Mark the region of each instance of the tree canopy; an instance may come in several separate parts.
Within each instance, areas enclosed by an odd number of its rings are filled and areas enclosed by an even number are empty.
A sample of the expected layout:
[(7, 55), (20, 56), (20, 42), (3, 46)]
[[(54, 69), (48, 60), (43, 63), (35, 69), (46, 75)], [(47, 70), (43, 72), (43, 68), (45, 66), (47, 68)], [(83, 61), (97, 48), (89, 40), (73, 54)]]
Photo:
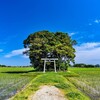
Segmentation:
[[(62, 69), (63, 67), (64, 70), (67, 69), (69, 63), (72, 62), (74, 63), (75, 54), (75, 50), (72, 46), (76, 44), (76, 41), (71, 39), (71, 37), (66, 33), (61, 32), (57, 32), (53, 33), (55, 32), (44, 31), (40, 31), (29, 35), (23, 42), (25, 48), (29, 48), (30, 49), (26, 51), (23, 53), (29, 55), (30, 60), (32, 65), (33, 65), (35, 69), (40, 70), (44, 69), (43, 68), (43, 61), (41, 61), (41, 58), (46, 58), (50, 57), (57, 58), (59, 59), (57, 63), (58, 64), (58, 68), (56, 69)], [(52, 69), (52, 63), (48, 63), (48, 69)], [(61, 65), (63, 65), (64, 66), (62, 67)], [(63, 63), (64, 63), (64, 65), (62, 64)]]

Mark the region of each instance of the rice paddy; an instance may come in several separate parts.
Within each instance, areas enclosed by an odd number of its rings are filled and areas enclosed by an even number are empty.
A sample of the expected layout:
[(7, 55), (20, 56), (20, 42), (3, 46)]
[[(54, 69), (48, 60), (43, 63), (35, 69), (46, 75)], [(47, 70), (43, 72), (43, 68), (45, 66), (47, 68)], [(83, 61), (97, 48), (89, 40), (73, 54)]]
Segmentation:
[[(23, 97), (23, 100), (27, 100), (29, 94), (34, 93), (31, 91), (35, 91), (34, 92), (38, 89), (40, 85), (46, 84), (53, 85), (62, 90), (64, 90), (66, 98), (67, 96), (69, 100), (78, 100), (79, 97), (81, 99), (79, 100), (83, 100), (81, 96), (86, 97), (83, 95), (86, 95), (87, 100), (100, 100), (100, 68), (69, 68), (69, 71), (67, 72), (57, 72), (59, 73), (48, 72), (45, 74), (44, 74), (40, 72), (35, 72), (34, 73), (33, 68), (29, 67), (24, 68), (20, 68), (10, 67), (11, 68), (0, 67), (0, 100), (5, 100), (10, 98), (16, 94), (17, 93), (20, 95), (16, 95), (14, 99), (15, 100), (21, 100), (20, 97)], [(26, 90), (23, 92), (19, 92), (23, 90)], [(29, 86), (28, 87), (28, 88), (25, 87)], [(17, 96), (17, 99), (16, 98)], [(88, 97), (90, 98), (87, 98)]]
[(86, 93), (91, 99), (92, 100), (99, 100), (100, 98), (100, 68), (70, 68), (69, 70), (74, 72), (80, 75), (78, 76), (80, 77), (76, 77), (72, 78), (73, 77), (68, 78), (70, 82), (71, 82), (78, 88), (82, 91)]
[[(27, 85), (33, 78), (28, 76), (24, 76), (23, 74), (24, 74), (25, 71), (25, 73), (32, 70), (31, 68), (0, 68), (0, 100), (4, 100), (9, 98), (19, 91)], [(23, 73), (21, 73), (22, 71)]]

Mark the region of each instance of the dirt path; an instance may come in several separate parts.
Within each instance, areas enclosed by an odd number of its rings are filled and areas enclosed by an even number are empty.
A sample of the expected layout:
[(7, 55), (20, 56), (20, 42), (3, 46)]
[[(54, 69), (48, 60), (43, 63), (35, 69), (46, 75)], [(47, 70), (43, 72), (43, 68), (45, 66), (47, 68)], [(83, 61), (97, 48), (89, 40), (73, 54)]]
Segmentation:
[(41, 89), (40, 89), (37, 91), (36, 92), (31, 98), (30, 100), (68, 100), (66, 99), (65, 99), (63, 94), (59, 89), (54, 86), (42, 86)]

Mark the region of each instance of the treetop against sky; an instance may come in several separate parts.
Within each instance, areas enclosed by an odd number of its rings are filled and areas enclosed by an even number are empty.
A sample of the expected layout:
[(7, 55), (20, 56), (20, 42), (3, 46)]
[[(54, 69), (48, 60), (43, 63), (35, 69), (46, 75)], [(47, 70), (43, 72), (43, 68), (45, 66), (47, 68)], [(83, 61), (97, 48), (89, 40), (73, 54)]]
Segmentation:
[(51, 32), (56, 32), (58, 31), (68, 33), (72, 38), (73, 39), (77, 41), (79, 43), (74, 47), (76, 50), (76, 63), (98, 64), (100, 64), (100, 38), (99, 40), (100, 34), (100, 8), (99, 3), (100, 5), (100, 0), (76, 0), (78, 1), (72, 0), (36, 0), (8, 0), (2, 0), (4, 1), (0, 1), (0, 64), (13, 65), (29, 65), (30, 63), (29, 59), (25, 55), (21, 55), (24, 50), (23, 44), (23, 40), (26, 39), (29, 34), (39, 31), (44, 30), (48, 30)]

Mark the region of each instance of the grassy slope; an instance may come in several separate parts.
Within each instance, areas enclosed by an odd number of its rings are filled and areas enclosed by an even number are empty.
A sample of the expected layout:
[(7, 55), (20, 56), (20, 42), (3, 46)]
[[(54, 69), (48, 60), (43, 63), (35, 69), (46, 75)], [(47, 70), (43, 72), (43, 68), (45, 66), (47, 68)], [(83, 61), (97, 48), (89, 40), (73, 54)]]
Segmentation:
[[(74, 85), (69, 82), (65, 77), (70, 77), (77, 76), (79, 75), (69, 72), (64, 72), (60, 73), (46, 72), (48, 73), (43, 74), (45, 73), (39, 73), (39, 75), (29, 83), (27, 87), (22, 91), (15, 95), (12, 99), (13, 100), (27, 100), (29, 97), (30, 96), (35, 93), (35, 91), (39, 89), (40, 86), (45, 85), (53, 85), (62, 90), (65, 95), (65, 97), (69, 99), (70, 100), (91, 100), (81, 92), (78, 90), (77, 89)], [(35, 72), (34, 74), (36, 74)]]

